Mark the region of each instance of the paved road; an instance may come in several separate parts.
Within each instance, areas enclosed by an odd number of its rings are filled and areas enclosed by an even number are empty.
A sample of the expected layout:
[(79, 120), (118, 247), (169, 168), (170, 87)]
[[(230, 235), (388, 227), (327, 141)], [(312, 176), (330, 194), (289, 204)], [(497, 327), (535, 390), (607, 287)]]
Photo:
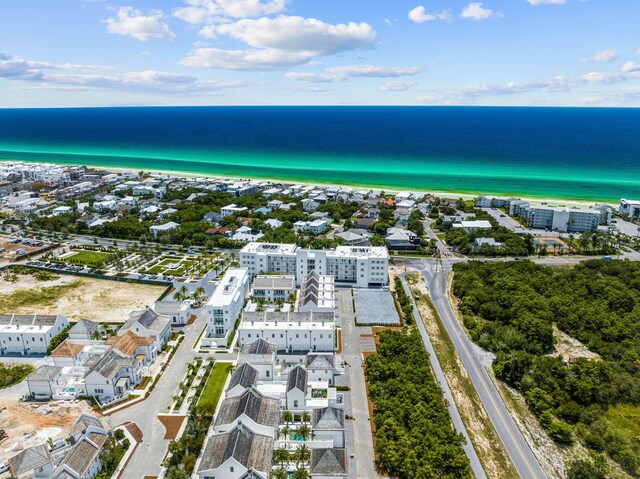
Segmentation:
[(466, 370), (477, 391), (482, 402), (520, 477), (528, 479), (546, 479), (546, 475), (517, 427), (479, 358), (475, 353), (471, 342), (456, 317), (447, 297), (446, 290), (447, 276), (451, 269), (451, 263), (445, 261), (439, 269), (436, 260), (412, 260), (411, 264), (419, 270), (424, 276), (430, 291), (431, 298), (457, 351)]
[(160, 472), (162, 463), (170, 441), (164, 439), (165, 429), (158, 419), (157, 412), (164, 412), (169, 405), (178, 385), (186, 373), (188, 364), (197, 356), (192, 347), (204, 326), (204, 319), (198, 319), (192, 324), (185, 327), (185, 337), (169, 365), (158, 381), (154, 389), (147, 399), (135, 405), (117, 412), (111, 416), (112, 424), (116, 425), (130, 421), (138, 425), (143, 434), (142, 442), (138, 447), (121, 476), (122, 479), (141, 479), (145, 476), (157, 476)]
[(405, 292), (411, 299), (413, 306), (413, 315), (414, 321), (417, 326), (426, 349), (429, 354), (429, 359), (437, 381), (442, 389), (444, 397), (448, 403), (448, 408), (455, 430), (466, 438), (466, 443), (463, 447), (466, 454), (469, 459), (474, 476), (478, 479), (486, 479), (486, 475), (468, 434), (460, 415), (439, 362), (412, 294), (403, 275), (402, 281)]
[[(362, 351), (373, 351), (375, 347), (371, 338), (363, 338), (359, 335), (372, 332), (370, 328), (355, 327), (350, 290), (341, 290), (339, 294), (340, 302), (340, 312), (342, 320), (342, 340), (343, 348), (341, 356), (349, 365), (345, 373), (350, 375), (352, 414), (354, 418), (354, 443), (356, 475), (357, 479), (373, 479), (379, 477), (375, 469), (375, 463), (365, 382), (364, 371), (362, 365)], [(353, 462), (348, 466), (353, 468)]]

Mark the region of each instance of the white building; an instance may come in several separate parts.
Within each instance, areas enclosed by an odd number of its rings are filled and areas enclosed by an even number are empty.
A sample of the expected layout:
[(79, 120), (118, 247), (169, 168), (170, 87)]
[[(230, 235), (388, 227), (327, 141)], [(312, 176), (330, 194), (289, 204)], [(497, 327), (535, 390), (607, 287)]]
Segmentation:
[(297, 301), (296, 310), (303, 312), (324, 312), (331, 313), (336, 310), (336, 299), (333, 276), (325, 275), (318, 275), (314, 270), (306, 276), (302, 282)]
[(207, 321), (207, 338), (226, 338), (228, 333), (234, 329), (235, 324), (241, 313), (244, 306), (249, 289), (250, 283), (249, 273), (246, 269), (238, 268), (229, 268), (218, 284), (214, 292), (208, 301), (205, 307), (205, 313)]
[(505, 207), (509, 209), (510, 203), (518, 199), (514, 197), (490, 196), (480, 195), (476, 200), (475, 205), (476, 207), (485, 208), (500, 208)]
[(525, 219), (529, 227), (554, 231), (573, 232), (580, 232), (591, 231), (595, 232), (602, 221), (607, 221), (608, 215), (603, 215), (602, 211), (596, 209), (557, 207), (542, 205), (533, 205), (527, 202), (521, 201), (511, 203), (510, 210), (510, 214), (521, 217)]
[(139, 336), (153, 339), (153, 344), (151, 354), (153, 361), (168, 342), (171, 329), (171, 321), (168, 317), (159, 314), (153, 310), (148, 308), (144, 310), (131, 312), (129, 319), (122, 326), (117, 333), (120, 337), (130, 331)]
[(252, 276), (261, 273), (295, 274), (297, 284), (301, 284), (305, 276), (312, 271), (316, 271), (319, 275), (333, 275), (337, 283), (351, 283), (359, 287), (384, 286), (388, 284), (388, 251), (386, 247), (374, 247), (340, 246), (333, 250), (308, 250), (299, 248), (291, 244), (249, 243), (239, 253), (241, 267), (246, 268)]
[(150, 232), (154, 238), (157, 238), (159, 234), (176, 229), (180, 226), (178, 223), (172, 222), (167, 222), (167, 223), (160, 225), (156, 225), (152, 226), (149, 228)]
[(65, 316), (57, 315), (22, 315), (15, 314), (11, 315), (0, 315), (0, 355), (4, 355), (17, 354), (21, 355), (46, 354), (49, 345), (52, 339), (63, 331), (70, 324)]
[(164, 299), (166, 300), (158, 301), (154, 304), (154, 310), (160, 315), (169, 318), (172, 326), (182, 326), (187, 324), (191, 316), (191, 307), (188, 301), (172, 301)]
[(307, 232), (313, 234), (322, 234), (329, 228), (330, 222), (326, 220), (317, 219), (312, 221), (298, 221), (293, 224), (293, 228), (294, 232), (298, 233), (303, 233)]
[(263, 339), (276, 345), (278, 351), (294, 352), (333, 352), (335, 348), (335, 322), (334, 313), (290, 312), (245, 312), (238, 331), (239, 343), (241, 347), (258, 339)]
[(274, 303), (279, 301), (284, 302), (294, 293), (295, 287), (295, 276), (291, 275), (258, 275), (253, 279), (251, 295), (257, 300), (263, 300), (269, 303)]
[(464, 221), (464, 220), (459, 223), (452, 224), (452, 227), (457, 228), (462, 228), (465, 232), (470, 233), (476, 230), (481, 229), (492, 229), (492, 224), (487, 220), (482, 220)]
[(231, 204), (221, 208), (220, 213), (222, 217), (223, 218), (229, 216), (246, 211), (249, 209), (246, 207), (239, 207), (235, 204)]
[(633, 217), (637, 218), (640, 217), (640, 201), (636, 200), (621, 199), (619, 209), (618, 211), (620, 215), (628, 215), (629, 217)]
[(51, 213), (52, 216), (56, 216), (64, 214), (68, 214), (73, 212), (73, 208), (68, 206), (61, 206), (53, 209)]

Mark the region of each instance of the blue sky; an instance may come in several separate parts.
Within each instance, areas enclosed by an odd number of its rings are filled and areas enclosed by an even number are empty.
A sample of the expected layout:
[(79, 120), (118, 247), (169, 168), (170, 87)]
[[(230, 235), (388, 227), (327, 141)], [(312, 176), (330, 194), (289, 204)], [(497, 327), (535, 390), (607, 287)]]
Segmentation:
[(0, 7), (0, 107), (63, 106), (288, 104), (508, 105), (640, 106), (640, 0), (414, 0), (2, 0)]

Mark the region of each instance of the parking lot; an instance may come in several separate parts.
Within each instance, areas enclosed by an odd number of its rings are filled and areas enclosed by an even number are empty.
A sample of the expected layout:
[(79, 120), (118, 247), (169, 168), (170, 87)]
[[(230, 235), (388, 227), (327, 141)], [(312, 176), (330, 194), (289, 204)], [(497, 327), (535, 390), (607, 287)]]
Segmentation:
[(354, 289), (355, 313), (356, 318), (359, 325), (399, 325), (400, 321), (391, 293), (387, 290), (364, 290)]

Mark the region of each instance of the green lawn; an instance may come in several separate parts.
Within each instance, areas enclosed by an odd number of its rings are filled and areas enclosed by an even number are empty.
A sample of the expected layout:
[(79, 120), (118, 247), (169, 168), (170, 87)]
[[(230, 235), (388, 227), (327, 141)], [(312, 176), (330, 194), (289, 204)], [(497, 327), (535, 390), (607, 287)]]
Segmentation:
[(81, 264), (91, 266), (95, 266), (101, 264), (106, 261), (110, 259), (112, 255), (107, 253), (90, 251), (77, 251), (72, 255), (62, 259), (64, 261), (73, 264)]
[(225, 363), (219, 362), (215, 364), (207, 383), (198, 402), (198, 406), (210, 406), (215, 410), (221, 395), (228, 376), (233, 368), (232, 363)]

